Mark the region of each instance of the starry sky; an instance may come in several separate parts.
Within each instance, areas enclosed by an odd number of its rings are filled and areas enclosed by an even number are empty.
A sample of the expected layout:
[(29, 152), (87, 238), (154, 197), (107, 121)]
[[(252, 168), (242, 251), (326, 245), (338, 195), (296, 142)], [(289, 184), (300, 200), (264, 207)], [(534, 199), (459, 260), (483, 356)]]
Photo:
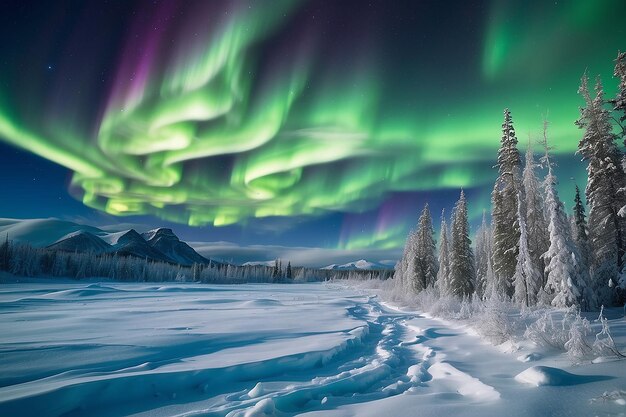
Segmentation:
[(170, 226), (185, 240), (279, 247), (312, 247), (352, 254), (375, 250), (377, 258), (396, 256), (425, 201), (438, 219), (441, 208), (451, 208), (462, 187), (467, 193), (474, 226), (489, 203), (504, 107), (510, 107), (521, 146), (538, 138), (544, 114), (551, 121), (549, 135), (556, 148), (562, 196), (569, 207), (575, 183), (584, 186), (584, 167), (574, 153), (581, 133), (574, 125), (581, 101), (576, 92), (583, 72), (602, 76), (608, 95), (614, 94), (613, 61), (619, 49), (626, 50), (626, 3), (620, 0), (522, 1), (325, 1), (321, 0), (225, 1), (64, 1), (6, 1), (0, 19), (0, 176), (0, 217), (56, 217), (99, 225), (126, 224)]

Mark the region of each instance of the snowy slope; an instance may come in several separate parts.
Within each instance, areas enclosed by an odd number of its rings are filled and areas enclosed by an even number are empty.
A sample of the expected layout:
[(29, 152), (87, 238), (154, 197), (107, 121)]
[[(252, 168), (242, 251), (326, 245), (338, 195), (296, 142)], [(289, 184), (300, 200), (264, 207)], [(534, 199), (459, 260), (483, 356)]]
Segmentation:
[[(318, 284), (213, 286), (208, 285), (82, 284), (68, 283), (3, 284), (0, 288), (0, 303), (3, 313), (3, 336), (0, 340), (0, 416), (64, 416), (201, 416), (256, 417), (265, 416), (368, 417), (457, 416), (594, 416), (623, 415), (626, 381), (626, 363), (621, 360), (573, 367), (550, 356), (535, 356), (529, 363), (484, 342), (467, 328), (382, 304), (362, 291)], [(626, 322), (614, 321), (613, 333), (621, 342), (626, 334)]]
[(393, 265), (390, 265), (381, 263), (373, 262), (362, 259), (360, 260), (340, 265), (336, 264), (332, 264), (320, 269), (333, 270), (372, 270), (393, 269)]
[(82, 252), (103, 253), (110, 250), (110, 246), (100, 238), (89, 232), (84, 230), (81, 230), (69, 233), (61, 238), (56, 242), (48, 246), (49, 249), (71, 252)]
[(34, 246), (39, 247), (47, 246), (55, 243), (61, 239), (75, 232), (81, 231), (85, 231), (95, 235), (106, 233), (97, 228), (55, 219), (27, 219), (23, 220), (17, 219), (6, 219), (0, 219), (0, 236), (3, 240), (7, 234), (11, 241), (29, 243)]

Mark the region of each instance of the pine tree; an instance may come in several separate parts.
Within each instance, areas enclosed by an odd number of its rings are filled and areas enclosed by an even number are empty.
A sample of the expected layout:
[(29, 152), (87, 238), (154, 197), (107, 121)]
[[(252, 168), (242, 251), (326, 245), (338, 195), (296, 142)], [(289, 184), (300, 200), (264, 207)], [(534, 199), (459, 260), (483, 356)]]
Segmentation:
[(512, 278), (515, 272), (517, 262), (519, 235), (519, 224), (517, 218), (518, 194), (521, 187), (521, 175), (520, 171), (521, 163), (520, 157), (517, 147), (517, 140), (510, 112), (505, 108), (504, 115), (504, 122), (502, 126), (503, 133), (500, 148), (498, 152), (498, 176), (492, 194), (493, 253), (493, 264), (495, 280), (494, 285), (496, 292), (509, 296), (513, 296)]
[(272, 282), (277, 282), (280, 278), (280, 263), (279, 259), (275, 259), (274, 264), (274, 266), (272, 270), (272, 274), (271, 279), (272, 277)]
[(536, 170), (539, 166), (535, 163), (533, 150), (530, 140), (529, 141), (525, 156), (525, 164), (522, 176), (523, 180), (524, 197), (523, 202), (525, 205), (525, 216), (528, 250), (533, 269), (540, 271), (542, 278), (541, 286), (545, 285), (545, 278), (544, 274), (545, 266), (542, 256), (547, 250), (549, 246), (548, 225), (545, 214), (545, 207), (543, 195), (540, 182), (536, 174)]
[(559, 182), (553, 172), (553, 164), (550, 158), (547, 136), (547, 122), (544, 121), (544, 133), (543, 137), (544, 155), (541, 160), (547, 170), (547, 174), (544, 183), (544, 187), (546, 194), (546, 206), (549, 221), (548, 228), (550, 235), (550, 246), (544, 256), (546, 264), (547, 280), (545, 286), (545, 292), (552, 298), (551, 304), (556, 307), (567, 307), (575, 305), (586, 307), (586, 300), (584, 296), (589, 279), (586, 271), (581, 262), (581, 257), (571, 234), (571, 229), (565, 213), (563, 204), (559, 198), (556, 187)]
[(493, 276), (491, 265), (492, 250), (491, 237), (491, 229), (486, 220), (486, 213), (483, 211), (482, 223), (476, 233), (475, 243), (476, 251), (476, 292), (479, 297), (483, 298), (493, 286), (492, 280)]
[(587, 163), (588, 182), (585, 193), (589, 209), (588, 222), (589, 241), (591, 246), (591, 259), (592, 287), (603, 305), (611, 303), (615, 295), (613, 290), (624, 252), (624, 244), (625, 218), (619, 217), (618, 212), (624, 205), (623, 193), (619, 192), (624, 187), (625, 179), (620, 153), (615, 143), (615, 136), (612, 131), (609, 112), (604, 108), (603, 90), (599, 78), (595, 87), (596, 95), (592, 100), (588, 86), (588, 80), (586, 74), (582, 78), (579, 92), (585, 101), (586, 107), (580, 109), (581, 117), (575, 122), (579, 128), (584, 129), (584, 134), (578, 145), (578, 151)]
[[(616, 119), (616, 125), (626, 147), (626, 52), (619, 52), (615, 62), (615, 66), (614, 75), (619, 81), (616, 98), (610, 101), (613, 106), (613, 110), (618, 112), (618, 119)], [(622, 266), (621, 276), (618, 281), (617, 292), (618, 303), (623, 305), (626, 300), (626, 259), (621, 258)], [(626, 218), (626, 202), (625, 201), (617, 214), (623, 219)], [(622, 188), (619, 190), (620, 196), (624, 198), (626, 193), (626, 184), (622, 184)], [(626, 171), (626, 155), (622, 155), (622, 169)], [(626, 230), (622, 229), (622, 238), (626, 240)]]
[(572, 235), (581, 255), (581, 261), (588, 270), (592, 259), (590, 258), (591, 250), (588, 237), (588, 230), (584, 204), (583, 206), (579, 188), (576, 184), (575, 189), (575, 204), (572, 211)]
[(287, 265), (286, 271), (285, 275), (286, 279), (291, 280), (293, 279), (292, 266), (291, 268), (290, 260)]
[(10, 245), (8, 236), (8, 232), (5, 236), (5, 240), (0, 247), (0, 270), (4, 271), (8, 271), (10, 267)]
[(518, 221), (520, 228), (519, 251), (515, 273), (513, 278), (514, 290), (514, 299), (516, 303), (527, 307), (536, 304), (539, 291), (543, 283), (543, 275), (533, 261), (529, 248), (528, 240), (529, 236), (527, 232), (526, 219), (524, 212), (527, 212), (524, 201), (520, 194), (518, 206)]
[(575, 198), (574, 200), (575, 204), (573, 208), (573, 217), (574, 229), (575, 233), (574, 236), (575, 240), (580, 241), (588, 241), (587, 226), (586, 217), (584, 205), (583, 205), (578, 184), (575, 187)]
[(614, 110), (620, 113), (619, 121), (621, 129), (621, 133), (626, 143), (626, 125), (623, 124), (626, 122), (626, 52), (618, 52), (618, 56), (615, 60), (614, 76), (619, 80), (618, 89), (615, 99), (610, 100)]
[(448, 233), (448, 228), (445, 216), (445, 210), (442, 210), (441, 219), (440, 241), (440, 245), (438, 261), (438, 270), (436, 279), (438, 288), (442, 294), (448, 294), (450, 291), (449, 281), (450, 271), (450, 261)]
[(431, 216), (428, 204), (426, 204), (419, 218), (417, 231), (415, 239), (415, 249), (412, 255), (414, 259), (412, 264), (414, 269), (412, 274), (413, 284), (413, 288), (418, 292), (427, 288), (435, 283), (438, 267), (436, 253), (436, 243), (433, 237), (434, 233)]
[(395, 285), (402, 291), (413, 291), (412, 285), (414, 281), (412, 275), (411, 275), (414, 270), (414, 259), (416, 234), (413, 230), (409, 232), (406, 240), (402, 256), (395, 268), (394, 277)]
[(194, 282), (195, 282), (199, 281), (200, 273), (200, 265), (194, 262), (191, 269), (192, 274), (192, 278)]
[(455, 206), (453, 213), (451, 235), (452, 235), (450, 255), (450, 289), (452, 294), (461, 297), (471, 295), (474, 291), (475, 275), (473, 254), (471, 247), (471, 241), (469, 237), (469, 229), (467, 209), (467, 205), (464, 192), (461, 191), (460, 197)]

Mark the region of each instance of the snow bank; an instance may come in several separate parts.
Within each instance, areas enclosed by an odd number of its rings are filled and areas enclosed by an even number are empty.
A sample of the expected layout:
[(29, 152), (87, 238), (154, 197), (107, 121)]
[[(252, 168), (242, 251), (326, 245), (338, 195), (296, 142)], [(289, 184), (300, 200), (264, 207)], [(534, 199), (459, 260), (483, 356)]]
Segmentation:
[(519, 382), (536, 386), (543, 386), (547, 385), (552, 386), (560, 386), (575, 385), (608, 379), (611, 377), (598, 375), (576, 375), (560, 369), (546, 366), (533, 366), (515, 376), (515, 379)]

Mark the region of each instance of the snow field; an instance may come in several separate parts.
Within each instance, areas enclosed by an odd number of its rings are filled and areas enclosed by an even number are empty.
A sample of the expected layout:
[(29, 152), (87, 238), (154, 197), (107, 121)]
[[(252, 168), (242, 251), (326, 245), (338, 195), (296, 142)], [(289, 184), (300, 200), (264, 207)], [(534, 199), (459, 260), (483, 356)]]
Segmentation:
[[(185, 284), (176, 285), (55, 283), (11, 284), (0, 286), (1, 338), (0, 345), (0, 416), (249, 416), (438, 416), (451, 414), (476, 416), (559, 415), (613, 415), (626, 412), (620, 392), (626, 380), (623, 362), (606, 362), (564, 370), (563, 365), (546, 354), (509, 347), (515, 354), (505, 353), (480, 339), (465, 326), (393, 308), (363, 291), (321, 284), (216, 286)], [(516, 359), (520, 355), (532, 358), (530, 363)]]

